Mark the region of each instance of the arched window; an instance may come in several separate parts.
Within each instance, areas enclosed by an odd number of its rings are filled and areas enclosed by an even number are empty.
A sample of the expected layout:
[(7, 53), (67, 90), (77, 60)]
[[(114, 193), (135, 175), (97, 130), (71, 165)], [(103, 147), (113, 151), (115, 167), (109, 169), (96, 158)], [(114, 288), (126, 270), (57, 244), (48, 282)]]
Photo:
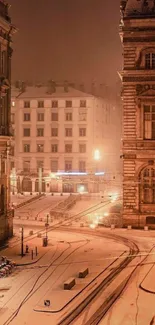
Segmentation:
[(149, 166), (151, 167), (148, 167), (142, 171), (140, 179), (140, 185), (141, 189), (140, 193), (141, 197), (141, 203), (151, 204), (155, 204), (155, 167)]
[(145, 54), (145, 68), (148, 69), (155, 69), (155, 53), (149, 53)]

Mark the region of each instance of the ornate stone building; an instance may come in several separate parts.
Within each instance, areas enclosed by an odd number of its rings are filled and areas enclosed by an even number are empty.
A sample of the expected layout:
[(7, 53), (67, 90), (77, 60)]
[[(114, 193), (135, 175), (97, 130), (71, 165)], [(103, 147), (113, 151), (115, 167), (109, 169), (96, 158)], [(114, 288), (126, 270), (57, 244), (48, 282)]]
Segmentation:
[(12, 45), (12, 36), (17, 29), (12, 25), (10, 17), (8, 13), (9, 5), (4, 1), (0, 0), (0, 242), (12, 235), (13, 229), (13, 213), (9, 210), (10, 188), (10, 182), (9, 159), (9, 153), (11, 137), (11, 79), (11, 67)]
[(155, 1), (151, 0), (125, 0), (121, 2), (121, 13), (120, 34), (123, 46), (123, 52), (124, 60), (123, 69), (121, 75), (123, 86), (122, 92), (123, 104), (123, 154), (124, 168), (123, 173), (124, 177), (123, 188), (123, 208), (124, 226), (131, 225), (138, 227), (143, 227), (144, 225), (155, 226)]

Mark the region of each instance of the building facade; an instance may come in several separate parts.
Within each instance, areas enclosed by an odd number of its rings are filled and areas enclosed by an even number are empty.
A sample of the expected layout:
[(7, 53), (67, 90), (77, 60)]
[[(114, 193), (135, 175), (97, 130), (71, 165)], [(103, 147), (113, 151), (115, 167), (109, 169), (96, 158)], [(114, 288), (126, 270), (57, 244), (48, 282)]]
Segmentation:
[(19, 89), (12, 87), (12, 113), (11, 118), (14, 131), (14, 148), (12, 148), (11, 165), (11, 185), (13, 193), (20, 192), (98, 192), (103, 189), (104, 173), (105, 167), (103, 159), (104, 139), (104, 127), (107, 116), (107, 112), (104, 113), (104, 101), (101, 99), (70, 87), (66, 84), (59, 86), (52, 84), (47, 87), (27, 87), (23, 89)]
[(12, 36), (16, 30), (12, 23), (8, 12), (9, 6), (7, 3), (1, 0), (0, 3), (0, 242), (12, 235), (13, 231), (13, 212), (9, 210), (10, 204), (10, 178), (9, 153), (11, 144), (10, 142), (12, 133), (11, 132), (11, 67), (12, 45)]
[(123, 174), (124, 178), (123, 183), (123, 208), (124, 226), (131, 225), (138, 227), (142, 227), (146, 225), (154, 227), (155, 221), (155, 8), (154, 1), (134, 0), (125, 0), (121, 2), (121, 13), (120, 34), (123, 46), (124, 65), (121, 75), (123, 86), (122, 94), (123, 100)]

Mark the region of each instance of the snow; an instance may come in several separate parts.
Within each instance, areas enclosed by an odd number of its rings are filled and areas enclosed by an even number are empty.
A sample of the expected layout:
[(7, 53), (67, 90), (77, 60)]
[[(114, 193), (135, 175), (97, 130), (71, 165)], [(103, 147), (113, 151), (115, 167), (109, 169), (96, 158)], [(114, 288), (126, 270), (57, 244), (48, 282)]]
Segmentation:
[[(140, 14), (145, 14), (145, 15), (154, 13), (155, 12), (154, 1), (155, 0), (147, 0), (147, 2), (144, 0), (138, 0), (140, 1), (134, 0), (128, 0), (126, 6), (125, 12), (126, 16), (132, 16)], [(146, 5), (147, 3), (147, 7)]]

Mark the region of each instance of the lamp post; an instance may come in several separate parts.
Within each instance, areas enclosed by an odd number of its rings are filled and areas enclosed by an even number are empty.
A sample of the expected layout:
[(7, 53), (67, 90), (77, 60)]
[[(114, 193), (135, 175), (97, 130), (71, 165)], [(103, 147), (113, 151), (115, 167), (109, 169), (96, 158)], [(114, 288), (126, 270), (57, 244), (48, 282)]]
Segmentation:
[[(98, 162), (100, 161), (101, 157), (100, 150), (99, 149), (95, 149), (94, 152), (94, 159), (96, 163), (95, 166), (95, 173), (99, 172), (98, 171)], [(97, 186), (97, 192), (99, 192), (99, 186)], [(98, 178), (96, 184), (98, 185)]]
[(24, 242), (23, 244), (24, 240), (24, 228), (22, 227), (20, 228), (21, 238), (21, 257), (25, 256), (24, 255)]
[(48, 238), (47, 231), (49, 225), (48, 221), (49, 223), (49, 214), (47, 214), (46, 217), (47, 219), (45, 224), (46, 230), (46, 244), (48, 242)]

